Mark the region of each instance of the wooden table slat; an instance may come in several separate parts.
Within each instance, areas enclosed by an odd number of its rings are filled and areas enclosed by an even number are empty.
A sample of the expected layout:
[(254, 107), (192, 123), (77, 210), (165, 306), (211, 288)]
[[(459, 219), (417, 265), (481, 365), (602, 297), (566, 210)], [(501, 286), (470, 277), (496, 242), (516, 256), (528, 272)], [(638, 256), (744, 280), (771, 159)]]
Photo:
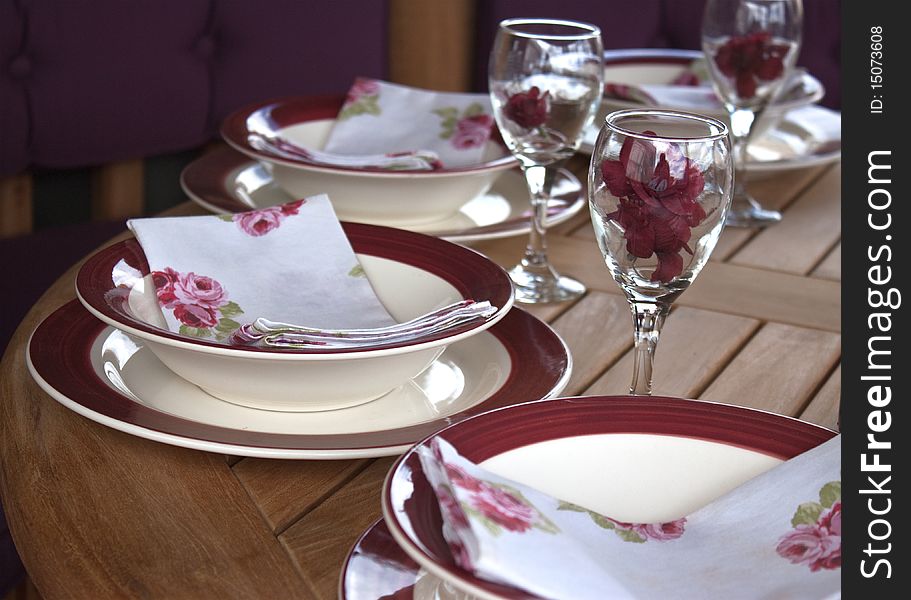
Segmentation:
[[(695, 398), (729, 362), (733, 356), (759, 327), (758, 320), (684, 307), (672, 311), (665, 324), (659, 340), (654, 367), (654, 394)], [(599, 394), (611, 395), (629, 393), (629, 386), (632, 376), (634, 353), (632, 349), (584, 391), (586, 395)]]
[(361, 471), (370, 463), (368, 459), (332, 461), (290, 461), (246, 458), (233, 467), (233, 471), (262, 512), (273, 532), (280, 533), (290, 525)]
[(357, 537), (374, 521), (381, 516), (380, 499), (381, 485), (394, 459), (386, 458), (375, 460), (347, 484), (283, 533), (279, 538), (300, 572), (309, 585), (314, 598), (325, 599), (336, 598), (340, 566)]
[(573, 361), (572, 377), (563, 395), (575, 395), (580, 393), (611, 364), (619, 358), (633, 343), (633, 321), (627, 301), (622, 297), (601, 292), (590, 292), (569, 312), (564, 314), (553, 323), (554, 329), (569, 345)]
[(838, 243), (825, 257), (814, 269), (811, 274), (814, 277), (839, 281), (841, 280), (841, 243)]
[[(833, 331), (840, 331), (840, 284), (836, 282), (786, 273), (710, 261), (691, 287), (676, 300), (676, 305), (691, 306), (726, 313)], [(621, 290), (611, 277), (595, 243), (564, 237), (560, 244), (551, 248), (551, 260), (559, 271), (572, 275), (581, 280), (590, 290), (621, 294)], [(478, 247), (498, 262), (508, 264), (513, 248), (508, 240), (486, 242)]]
[(748, 406), (797, 417), (829, 374), (840, 357), (840, 336), (833, 333), (807, 329), (774, 323), (770, 323), (762, 327), (758, 332), (699, 398), (707, 400)]
[(762, 230), (731, 258), (730, 263), (806, 275), (824, 257), (840, 237), (840, 202), (841, 168), (836, 166), (827, 171), (812, 189), (800, 196), (793, 206), (789, 207), (780, 223)]
[(800, 414), (800, 418), (834, 430), (838, 429), (839, 406), (841, 394), (841, 369), (839, 365), (829, 377), (822, 387), (816, 394), (804, 411)]

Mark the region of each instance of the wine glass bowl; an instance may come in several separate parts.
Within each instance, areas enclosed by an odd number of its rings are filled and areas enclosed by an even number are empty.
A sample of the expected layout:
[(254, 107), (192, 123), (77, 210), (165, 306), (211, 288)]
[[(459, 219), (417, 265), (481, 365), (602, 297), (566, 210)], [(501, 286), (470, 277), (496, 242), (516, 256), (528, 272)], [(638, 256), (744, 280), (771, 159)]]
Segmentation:
[(727, 218), (728, 224), (736, 226), (759, 227), (781, 220), (780, 212), (765, 209), (745, 190), (747, 149), (755, 121), (760, 117), (791, 75), (799, 52), (802, 34), (802, 0), (707, 0), (702, 26), (702, 46), (715, 90), (730, 115), (736, 170), (738, 174), (731, 210)]
[(597, 242), (608, 268), (630, 303), (636, 329), (636, 362), (631, 394), (651, 393), (651, 367), (660, 329), (673, 301), (690, 286), (706, 263), (720, 236), (730, 202), (733, 183), (733, 166), (727, 127), (721, 121), (700, 115), (654, 109), (617, 111), (608, 115), (596, 141), (589, 170), (588, 199)]
[(489, 87), (496, 122), (506, 145), (520, 163), (528, 185), (532, 207), (532, 230), (523, 260), (509, 272), (516, 287), (516, 300), (528, 303), (561, 301), (579, 297), (585, 289), (581, 283), (557, 274), (547, 259), (545, 237), (547, 206), (554, 177), (561, 163), (573, 155), (581, 143), (585, 129), (591, 123), (600, 101), (603, 82), (602, 46), (599, 28), (589, 24), (549, 19), (509, 19), (500, 23), (490, 58)]

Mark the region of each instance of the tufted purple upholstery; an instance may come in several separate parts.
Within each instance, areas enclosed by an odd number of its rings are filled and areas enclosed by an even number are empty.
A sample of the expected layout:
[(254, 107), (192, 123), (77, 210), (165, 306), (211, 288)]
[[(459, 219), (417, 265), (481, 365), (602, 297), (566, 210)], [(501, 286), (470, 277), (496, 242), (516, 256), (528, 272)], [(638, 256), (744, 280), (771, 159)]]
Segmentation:
[[(550, 17), (587, 21), (601, 26), (605, 49), (658, 47), (700, 49), (700, 30), (705, 0), (617, 0), (594, 2), (589, 0), (488, 0), (478, 4), (478, 49), (476, 64), (475, 86), (477, 90), (487, 89), (487, 60), (498, 23), (503, 19), (513, 17)], [(804, 38), (798, 64), (804, 66), (823, 83), (827, 92), (821, 104), (838, 109), (841, 103), (840, 66), (841, 20), (840, 0), (804, 0), (805, 21), (803, 30)]]
[(5, 0), (0, 3), (0, 177), (31, 167), (76, 167), (176, 151), (200, 145), (213, 136), (222, 117), (248, 102), (273, 96), (345, 91), (356, 75), (384, 77), (386, 69), (386, 2), (293, 0), (149, 0), (126, 2), (119, 0), (86, 0), (67, 2), (49, 0)]

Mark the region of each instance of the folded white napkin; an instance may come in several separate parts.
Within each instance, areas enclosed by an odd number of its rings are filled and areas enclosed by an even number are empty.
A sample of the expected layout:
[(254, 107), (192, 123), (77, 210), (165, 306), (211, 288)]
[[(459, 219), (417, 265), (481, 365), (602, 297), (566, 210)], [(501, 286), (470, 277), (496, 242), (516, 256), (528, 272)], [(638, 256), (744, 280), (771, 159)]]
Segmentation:
[(350, 156), (427, 152), (437, 155), (443, 166), (450, 168), (468, 166), (482, 162), (486, 144), (490, 136), (494, 122), (489, 96), (485, 94), (449, 93), (430, 91), (359, 77), (351, 88), (323, 149), (327, 153)]
[(127, 222), (146, 255), (168, 327), (174, 332), (223, 342), (242, 324), (262, 317), (291, 322), (305, 322), (320, 328), (384, 327), (396, 323), (376, 297), (325, 194), (282, 205), (233, 215), (133, 219)]
[[(721, 108), (722, 104), (711, 85), (704, 60), (695, 60), (692, 65), (672, 82), (667, 84), (628, 84), (616, 82), (606, 82), (603, 89), (604, 97), (635, 102), (651, 106), (708, 110)], [(791, 73), (776, 97), (779, 102), (803, 95), (803, 86), (806, 69), (796, 68)]]
[(840, 436), (755, 478), (694, 513), (670, 522), (646, 524), (621, 522), (488, 472), (460, 456), (450, 444), (436, 437), (431, 446), (420, 448), (422, 467), (439, 500), (444, 522), (443, 532), (460, 566), (487, 580), (504, 583), (547, 598), (572, 599), (637, 598), (728, 598), (782, 598), (805, 599), (828, 598), (839, 594), (841, 557)]
[[(232, 215), (134, 219), (128, 222), (147, 258), (163, 315), (170, 331), (232, 345), (258, 343), (287, 347), (322, 346), (367, 346), (420, 338), (477, 318), (485, 318), (494, 311), (487, 302), (465, 301), (463, 307), (444, 307), (407, 326), (395, 322), (377, 297), (325, 194), (281, 205)], [(243, 327), (249, 327), (258, 321), (285, 326), (283, 333), (294, 336), (287, 328), (305, 329), (310, 336), (295, 340), (296, 344), (271, 344), (262, 336), (234, 335)], [(345, 335), (352, 331), (360, 334), (357, 338)]]
[(388, 170), (431, 170), (443, 168), (438, 155), (430, 151), (423, 150), (381, 154), (371, 154), (355, 156), (333, 153), (304, 148), (284, 138), (256, 133), (251, 133), (248, 137), (248, 141), (253, 148), (276, 157), (294, 161), (302, 161), (315, 165)]
[(631, 85), (611, 82), (605, 84), (604, 89), (605, 97), (636, 102), (652, 106), (714, 109), (721, 106), (712, 87), (702, 85), (682, 85), (648, 84)]

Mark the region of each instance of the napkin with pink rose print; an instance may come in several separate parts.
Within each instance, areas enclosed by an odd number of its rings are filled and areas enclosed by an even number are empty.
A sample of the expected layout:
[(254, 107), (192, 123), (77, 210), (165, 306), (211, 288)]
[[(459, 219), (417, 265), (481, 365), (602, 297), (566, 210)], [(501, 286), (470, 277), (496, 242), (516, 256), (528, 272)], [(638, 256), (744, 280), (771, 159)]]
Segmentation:
[(230, 215), (132, 219), (127, 223), (140, 244), (147, 259), (163, 314), (170, 330), (212, 341), (224, 342), (242, 325), (261, 317), (328, 328), (383, 327), (396, 324), (379, 300), (364, 273), (326, 195), (319, 195), (278, 206)]
[(482, 163), (485, 158), (485, 148), (490, 137), (494, 121), (489, 97), (485, 94), (453, 93), (431, 91), (365, 78), (357, 78), (349, 92), (322, 151), (334, 154), (350, 156), (407, 153), (430, 151), (440, 159), (439, 167), (456, 168)]
[(481, 468), (458, 454), (454, 447), (438, 437), (419, 449), (422, 468), (439, 501), (443, 522), (443, 533), (459, 566), (481, 578), (515, 587), (546, 598), (587, 599), (620, 598), (665, 599), (740, 598), (811, 599), (837, 597), (840, 592), (841, 536), (840, 435), (756, 477), (691, 514), (663, 523), (627, 523), (554, 497)]

